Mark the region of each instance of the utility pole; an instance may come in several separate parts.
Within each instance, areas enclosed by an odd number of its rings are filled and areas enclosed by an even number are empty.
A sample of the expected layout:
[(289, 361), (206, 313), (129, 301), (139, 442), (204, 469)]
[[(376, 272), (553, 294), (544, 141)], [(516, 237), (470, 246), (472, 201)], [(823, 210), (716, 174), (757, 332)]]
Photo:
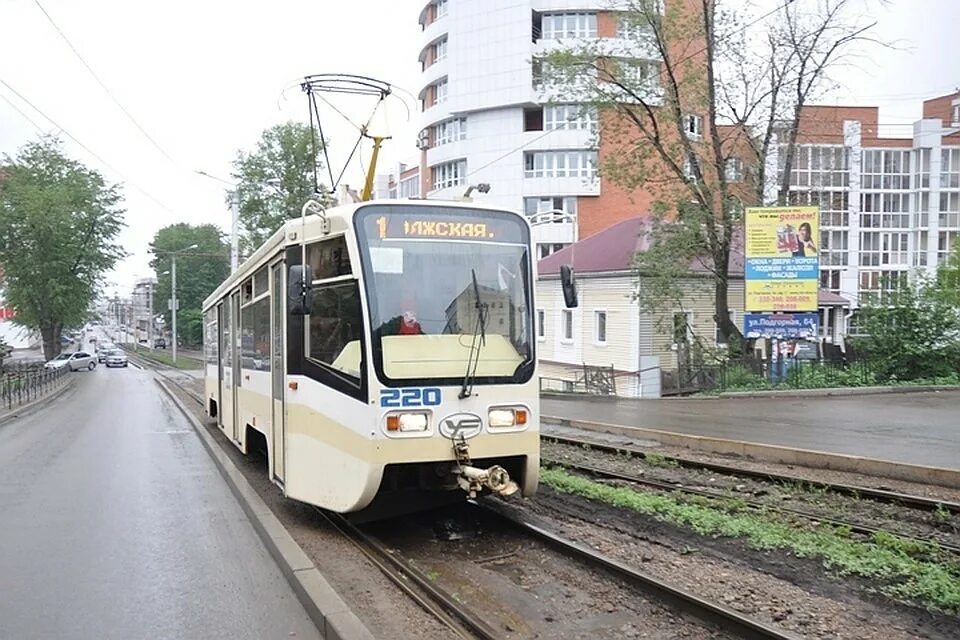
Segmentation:
[(177, 315), (178, 303), (176, 295), (176, 254), (172, 254), (172, 259), (171, 276), (172, 280), (171, 293), (171, 297), (172, 333), (172, 357), (174, 365), (176, 365), (177, 359)]
[(239, 192), (235, 190), (231, 192), (230, 197), (232, 222), (231, 229), (231, 273), (235, 272), (238, 268), (239, 264)]
[(153, 283), (149, 281), (148, 286), (148, 317), (147, 332), (148, 338), (147, 349), (154, 349), (153, 332)]

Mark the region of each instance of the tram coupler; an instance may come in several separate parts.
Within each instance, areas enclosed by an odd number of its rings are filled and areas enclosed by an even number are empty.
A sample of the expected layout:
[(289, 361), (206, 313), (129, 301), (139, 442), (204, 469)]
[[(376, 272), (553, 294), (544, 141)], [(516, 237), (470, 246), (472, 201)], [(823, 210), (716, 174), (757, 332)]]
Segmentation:
[(511, 496), (518, 491), (519, 487), (515, 481), (511, 480), (508, 472), (502, 466), (494, 465), (486, 469), (482, 469), (471, 466), (460, 466), (457, 481), (459, 485), (473, 499), (484, 487), (503, 497)]

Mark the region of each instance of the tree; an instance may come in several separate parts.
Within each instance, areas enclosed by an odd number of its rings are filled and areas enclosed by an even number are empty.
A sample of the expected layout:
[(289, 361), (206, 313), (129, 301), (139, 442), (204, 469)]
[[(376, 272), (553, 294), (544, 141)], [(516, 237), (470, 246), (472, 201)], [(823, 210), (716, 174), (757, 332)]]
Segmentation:
[(622, 50), (603, 41), (554, 49), (538, 62), (545, 92), (556, 102), (579, 102), (599, 111), (600, 138), (613, 142), (600, 149), (599, 174), (631, 193), (647, 191), (659, 205), (648, 229), (650, 246), (663, 248), (636, 256), (637, 271), (645, 283), (658, 278), (658, 285), (637, 287), (640, 304), (649, 310), (659, 310), (684, 290), (676, 283), (693, 275), (691, 266), (698, 257), (714, 282), (714, 317), (724, 341), (734, 344), (743, 336), (729, 314), (730, 251), (740, 251), (743, 205), (766, 203), (772, 177), (767, 175), (767, 160), (785, 137), (785, 182), (789, 178), (802, 108), (826, 86), (828, 72), (873, 25), (849, 17), (851, 0), (794, 0), (754, 18), (738, 4), (714, 0), (667, 1), (665, 6), (657, 0), (626, 0), (620, 4), (620, 40), (630, 43)]
[[(242, 228), (242, 247), (245, 253), (250, 253), (258, 247), (287, 220), (299, 216), (302, 206), (307, 199), (315, 197), (314, 180), (324, 166), (319, 157), (322, 147), (318, 138), (315, 161), (312, 132), (309, 125), (295, 122), (288, 122), (264, 130), (254, 152), (239, 151), (233, 163), (234, 169), (233, 177), (238, 181), (239, 215)], [(326, 193), (321, 184), (320, 191)]]
[(7, 303), (18, 311), (14, 322), (40, 331), (45, 357), (52, 358), (60, 352), (61, 333), (64, 327), (79, 326), (87, 319), (103, 276), (125, 253), (115, 240), (124, 225), (119, 186), (107, 184), (99, 173), (65, 156), (57, 138), (45, 137), (19, 148), (16, 158), (6, 157), (5, 177), (0, 183), (0, 261), (5, 277), (5, 296)]
[[(172, 326), (172, 316), (167, 307), (167, 302), (171, 297), (171, 269), (173, 252), (183, 252), (177, 254), (177, 295), (180, 311), (178, 315), (178, 332), (185, 343), (198, 345), (202, 340), (202, 302), (229, 276), (229, 246), (219, 228), (212, 224), (196, 225), (179, 223), (159, 229), (149, 246), (154, 256), (149, 265), (156, 271), (155, 310), (164, 312), (166, 326)], [(193, 244), (197, 248), (189, 249)]]
[(946, 302), (952, 306), (960, 313), (960, 243), (954, 249), (946, 261), (938, 267), (937, 276), (938, 294), (944, 298)]
[(905, 287), (889, 295), (886, 299), (866, 304), (860, 310), (858, 316), (859, 330), (866, 336), (852, 340), (855, 347), (865, 352), (875, 363), (879, 377), (905, 380), (943, 376), (955, 374), (960, 363), (960, 317), (957, 306), (944, 296), (936, 281), (919, 280), (914, 285)]

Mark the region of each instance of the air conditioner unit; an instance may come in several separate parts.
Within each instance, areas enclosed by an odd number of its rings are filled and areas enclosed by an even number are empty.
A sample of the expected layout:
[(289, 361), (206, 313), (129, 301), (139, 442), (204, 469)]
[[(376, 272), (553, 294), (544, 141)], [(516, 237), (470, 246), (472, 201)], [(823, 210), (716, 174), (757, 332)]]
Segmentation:
[(430, 148), (429, 132), (426, 128), (419, 133), (417, 141), (417, 148), (420, 150), (425, 150)]

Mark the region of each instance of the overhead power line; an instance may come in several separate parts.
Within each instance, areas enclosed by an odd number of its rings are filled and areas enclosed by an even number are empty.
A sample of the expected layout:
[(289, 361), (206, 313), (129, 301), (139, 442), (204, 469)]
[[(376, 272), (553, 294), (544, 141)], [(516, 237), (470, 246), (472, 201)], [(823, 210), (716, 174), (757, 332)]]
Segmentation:
[[(0, 83), (27, 105), (58, 129), (67, 137), (112, 172), (123, 181), (129, 184), (143, 195), (168, 212), (176, 215), (180, 215), (136, 183), (132, 181), (107, 161), (77, 138), (4, 80), (0, 77)], [(44, 133), (43, 129), (30, 119), (39, 132)]]
[(115, 104), (153, 146), (172, 163), (177, 164), (171, 156), (146, 130), (120, 102), (113, 93), (105, 84), (87, 62), (38, 0), (33, 0), (37, 6), (77, 58), (84, 66), (94, 79)]

